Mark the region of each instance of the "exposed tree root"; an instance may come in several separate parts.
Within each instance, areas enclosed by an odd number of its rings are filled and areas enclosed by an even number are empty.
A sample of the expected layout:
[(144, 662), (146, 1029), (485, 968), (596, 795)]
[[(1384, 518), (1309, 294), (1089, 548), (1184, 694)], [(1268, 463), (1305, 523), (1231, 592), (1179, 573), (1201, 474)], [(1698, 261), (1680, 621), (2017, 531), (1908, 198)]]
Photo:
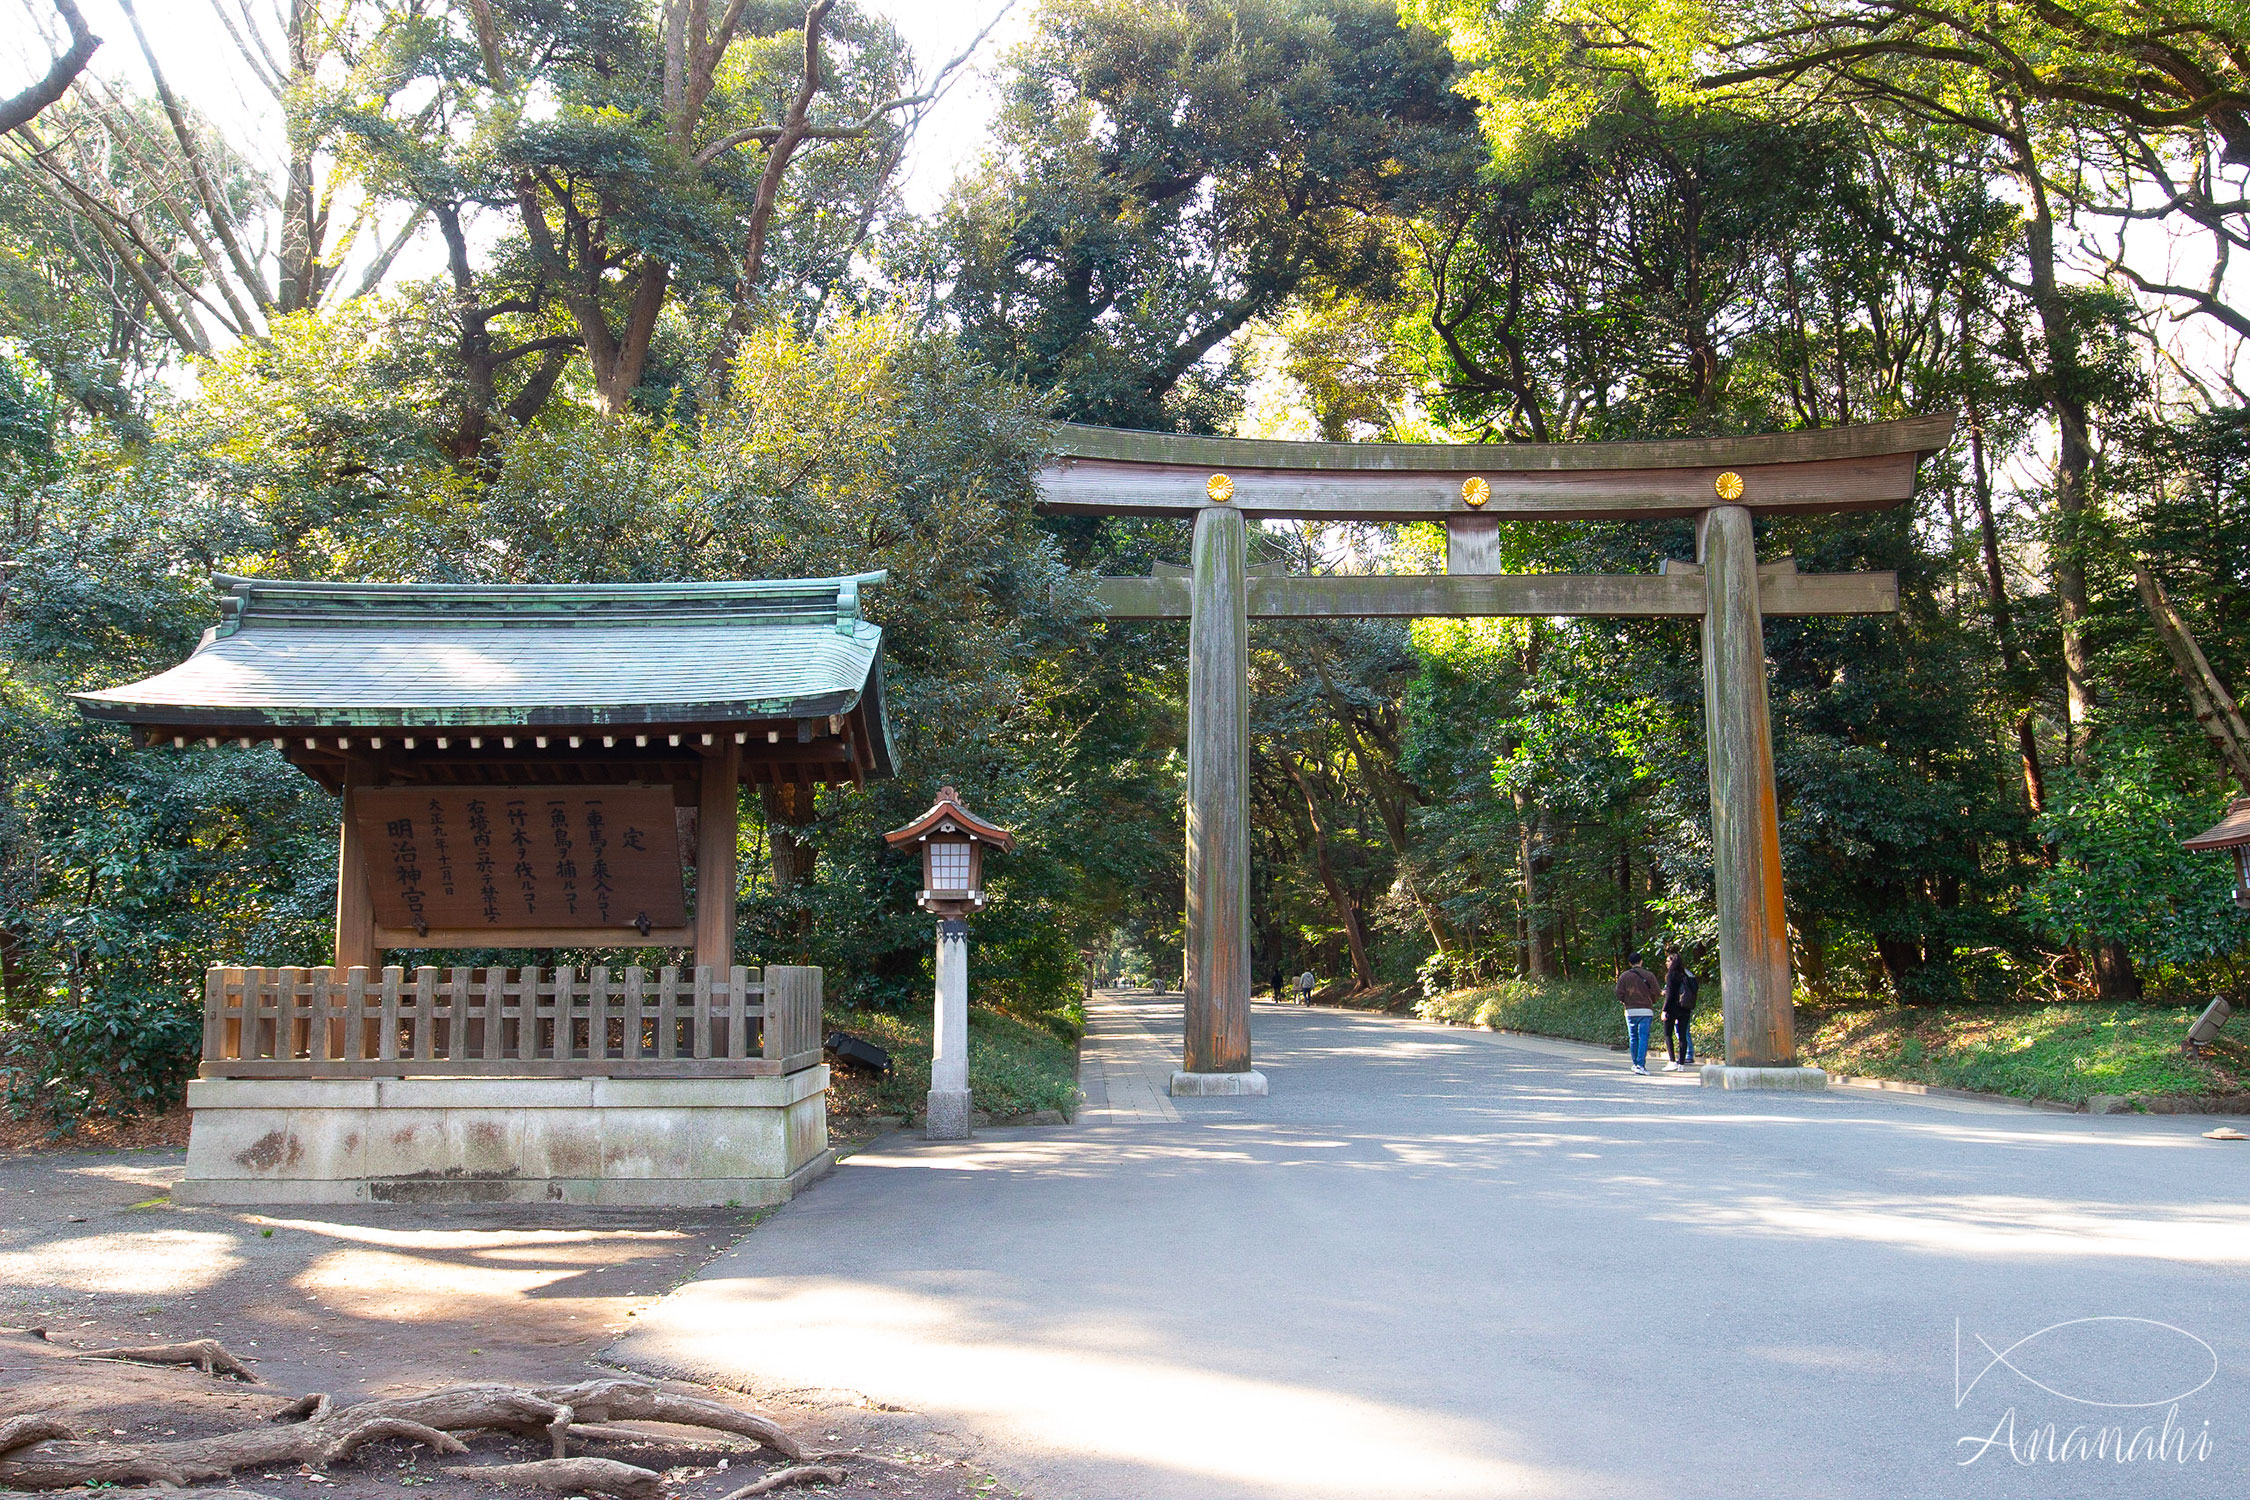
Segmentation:
[(30, 1444), (50, 1439), (68, 1439), (72, 1430), (58, 1419), (41, 1415), (29, 1415), (9, 1418), (0, 1422), (0, 1455)]
[(251, 1369), (216, 1340), (206, 1338), (187, 1342), (145, 1346), (132, 1346), (80, 1351), (80, 1357), (162, 1365), (194, 1365), (207, 1375), (223, 1375), (248, 1383), (263, 1383)]
[(387, 1439), (421, 1442), (444, 1454), (464, 1452), (466, 1446), (446, 1432), (381, 1410), (382, 1403), (369, 1403), (300, 1424), (255, 1428), (215, 1437), (146, 1444), (46, 1441), (0, 1456), (0, 1487), (28, 1490), (49, 1490), (97, 1484), (155, 1483), (177, 1487), (203, 1480), (222, 1478), (246, 1467), (339, 1463), (366, 1443)]
[(753, 1482), (730, 1492), (721, 1500), (747, 1500), (751, 1497), (767, 1494), (789, 1486), (817, 1484), (842, 1484), (847, 1476), (843, 1469), (827, 1466), (799, 1465), (773, 1471)]
[[(578, 1477), (554, 1481), (558, 1489), (633, 1497), (656, 1495), (654, 1473), (607, 1459), (569, 1459), (564, 1452), (569, 1436), (622, 1436), (662, 1443), (661, 1435), (604, 1428), (609, 1421), (647, 1421), (702, 1428), (748, 1438), (792, 1461), (804, 1458), (803, 1444), (769, 1418), (712, 1401), (667, 1392), (648, 1381), (604, 1379), (536, 1390), (494, 1385), (462, 1386), (334, 1408), (326, 1396), (309, 1394), (282, 1407), (266, 1425), (220, 1436), (145, 1444), (68, 1441), (70, 1428), (51, 1416), (33, 1414), (0, 1421), (0, 1489), (51, 1490), (77, 1486), (151, 1483), (179, 1487), (261, 1466), (339, 1463), (368, 1442), (391, 1439), (423, 1443), (440, 1453), (466, 1452), (456, 1433), (495, 1429), (551, 1442), (556, 1458), (536, 1464), (505, 1465), (462, 1471), (495, 1483), (547, 1484), (540, 1476), (569, 1473)], [(148, 1351), (111, 1350), (102, 1357), (135, 1357)], [(223, 1348), (208, 1340), (199, 1342), (225, 1356)], [(193, 1350), (198, 1345), (172, 1345), (169, 1350)]]
[(568, 1430), (569, 1438), (587, 1441), (633, 1442), (671, 1446), (683, 1446), (670, 1436), (639, 1429), (605, 1424), (575, 1423)]
[(596, 1423), (634, 1420), (659, 1422), (726, 1432), (750, 1439), (795, 1462), (807, 1456), (802, 1444), (772, 1419), (714, 1401), (664, 1391), (652, 1382), (605, 1378), (567, 1387), (543, 1388), (536, 1394), (546, 1400), (571, 1407), (578, 1420)]
[(661, 1493), (661, 1474), (651, 1470), (603, 1458), (581, 1457), (496, 1465), (448, 1467), (445, 1472), (453, 1476), (510, 1487), (544, 1488), (575, 1494), (598, 1494), (619, 1497), (623, 1500), (657, 1500)]

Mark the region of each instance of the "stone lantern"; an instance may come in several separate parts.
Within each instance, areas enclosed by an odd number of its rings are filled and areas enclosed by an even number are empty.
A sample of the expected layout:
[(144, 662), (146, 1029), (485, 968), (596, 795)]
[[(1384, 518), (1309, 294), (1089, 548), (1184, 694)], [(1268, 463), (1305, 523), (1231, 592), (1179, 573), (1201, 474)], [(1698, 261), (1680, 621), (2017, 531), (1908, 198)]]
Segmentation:
[(924, 873), (917, 905), (938, 917), (931, 1087), (926, 1102), (926, 1137), (937, 1141), (968, 1138), (971, 1100), (967, 1077), (967, 917), (984, 906), (983, 856), (987, 847), (1006, 853), (1014, 847), (1011, 833), (968, 812), (952, 786), (945, 786), (932, 806), (908, 824), (884, 835), (891, 847), (921, 846)]

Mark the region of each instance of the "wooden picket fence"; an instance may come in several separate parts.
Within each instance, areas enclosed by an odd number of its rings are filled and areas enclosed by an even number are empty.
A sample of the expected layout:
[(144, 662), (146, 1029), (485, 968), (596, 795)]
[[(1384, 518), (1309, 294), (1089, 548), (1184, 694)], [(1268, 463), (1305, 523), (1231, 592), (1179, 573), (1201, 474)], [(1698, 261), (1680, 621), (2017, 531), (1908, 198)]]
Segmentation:
[(435, 968), (393, 968), (212, 968), (207, 973), (202, 1074), (205, 1078), (465, 1076), (695, 1078), (786, 1074), (821, 1061), (821, 969), (814, 967), (733, 968), (721, 977), (711, 968)]

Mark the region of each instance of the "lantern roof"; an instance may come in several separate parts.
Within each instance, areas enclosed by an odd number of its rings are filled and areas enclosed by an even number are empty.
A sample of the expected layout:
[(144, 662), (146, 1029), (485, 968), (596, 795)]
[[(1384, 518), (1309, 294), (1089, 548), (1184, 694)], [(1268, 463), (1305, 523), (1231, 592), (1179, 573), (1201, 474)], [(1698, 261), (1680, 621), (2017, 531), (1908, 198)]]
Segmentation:
[(894, 847), (924, 839), (934, 833), (959, 833), (973, 842), (987, 843), (1004, 853), (1012, 851), (1015, 840), (1011, 833), (969, 812), (961, 802), (955, 788), (948, 785), (941, 788), (937, 799), (930, 808), (907, 824), (884, 835), (886, 842)]
[(2250, 797), (2233, 799), (2220, 823), (2184, 841), (2182, 846), (2189, 851), (2213, 851), (2250, 846)]

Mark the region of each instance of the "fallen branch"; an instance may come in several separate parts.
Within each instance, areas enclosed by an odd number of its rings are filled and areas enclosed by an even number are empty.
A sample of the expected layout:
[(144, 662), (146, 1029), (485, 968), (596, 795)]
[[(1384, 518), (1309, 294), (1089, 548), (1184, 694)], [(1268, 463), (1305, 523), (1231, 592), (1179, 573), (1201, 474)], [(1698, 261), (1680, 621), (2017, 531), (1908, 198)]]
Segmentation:
[(245, 1364), (216, 1340), (207, 1338), (188, 1342), (146, 1346), (132, 1346), (80, 1351), (79, 1357), (158, 1365), (194, 1365), (207, 1375), (224, 1375), (249, 1383), (262, 1383), (259, 1377)]
[(846, 1471), (834, 1467), (799, 1465), (774, 1471), (749, 1484), (730, 1492), (721, 1500), (747, 1500), (751, 1497), (767, 1494), (792, 1485), (840, 1484), (846, 1481)]
[(599, 1494), (619, 1497), (623, 1500), (659, 1500), (662, 1476), (655, 1471), (603, 1458), (582, 1457), (496, 1465), (447, 1467), (444, 1472), (452, 1476), (509, 1487), (545, 1488), (576, 1494)]

